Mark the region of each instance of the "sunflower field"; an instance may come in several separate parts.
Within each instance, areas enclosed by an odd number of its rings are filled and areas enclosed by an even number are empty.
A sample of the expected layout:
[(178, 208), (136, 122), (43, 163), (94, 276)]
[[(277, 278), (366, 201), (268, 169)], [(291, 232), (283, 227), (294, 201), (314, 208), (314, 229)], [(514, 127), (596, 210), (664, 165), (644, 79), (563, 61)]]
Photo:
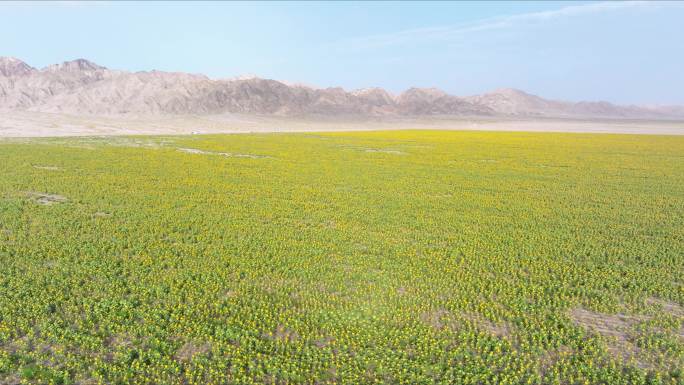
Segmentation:
[(684, 384), (684, 137), (633, 135), (435, 131), (327, 132), (323, 133), (12, 139), (0, 140), (0, 384), (657, 384)]

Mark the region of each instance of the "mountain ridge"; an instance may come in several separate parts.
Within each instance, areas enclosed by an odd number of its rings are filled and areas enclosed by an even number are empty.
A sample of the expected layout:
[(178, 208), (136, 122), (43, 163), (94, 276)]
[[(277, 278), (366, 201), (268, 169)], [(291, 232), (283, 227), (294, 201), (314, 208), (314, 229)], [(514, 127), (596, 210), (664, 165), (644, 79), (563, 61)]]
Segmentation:
[(623, 106), (605, 102), (573, 102), (550, 100), (515, 89), (505, 88), (474, 96), (455, 96), (436, 88), (410, 88), (397, 95), (377, 87), (347, 91), (340, 87), (318, 88), (251, 76), (215, 80), (203, 75), (179, 72), (149, 71), (134, 72), (113, 70), (84, 59), (77, 59), (47, 66), (39, 70), (16, 58), (0, 56), (0, 111), (28, 111), (102, 115), (129, 114), (196, 114), (237, 113), (292, 116), (314, 115), (403, 116), (434, 116), (438, 115), (578, 118), (673, 119), (684, 118), (684, 106)]

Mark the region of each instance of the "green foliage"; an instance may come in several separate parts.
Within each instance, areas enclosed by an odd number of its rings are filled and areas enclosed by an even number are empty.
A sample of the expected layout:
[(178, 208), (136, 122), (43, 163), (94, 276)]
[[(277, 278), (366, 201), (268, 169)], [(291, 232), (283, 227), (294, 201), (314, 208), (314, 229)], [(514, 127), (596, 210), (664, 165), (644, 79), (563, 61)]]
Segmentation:
[[(684, 151), (683, 137), (610, 135), (405, 131), (387, 132), (17, 140), (0, 142), (0, 380), (50, 384), (264, 384), (376, 383), (399, 384), (682, 384), (683, 316), (645, 303), (652, 297), (680, 307), (684, 302)], [(617, 342), (586, 328), (571, 313), (576, 308), (591, 309), (583, 314), (628, 314), (641, 322), (625, 333), (636, 353), (626, 356), (610, 348)]]

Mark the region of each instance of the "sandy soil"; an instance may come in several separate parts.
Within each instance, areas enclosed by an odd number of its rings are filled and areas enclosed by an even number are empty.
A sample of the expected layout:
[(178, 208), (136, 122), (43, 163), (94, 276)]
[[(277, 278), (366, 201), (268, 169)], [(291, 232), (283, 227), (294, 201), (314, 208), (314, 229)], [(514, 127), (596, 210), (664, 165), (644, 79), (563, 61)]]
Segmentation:
[(431, 117), (411, 118), (358, 119), (328, 118), (302, 118), (251, 116), (230, 114), (202, 116), (76, 116), (61, 114), (26, 112), (0, 113), (0, 138), (23, 137), (99, 136), (108, 135), (154, 135), (229, 133), (302, 132), (421, 129), (510, 131), (643, 134), (668, 135), (684, 135), (684, 121), (644, 121), (545, 119), (528, 120), (523, 119)]

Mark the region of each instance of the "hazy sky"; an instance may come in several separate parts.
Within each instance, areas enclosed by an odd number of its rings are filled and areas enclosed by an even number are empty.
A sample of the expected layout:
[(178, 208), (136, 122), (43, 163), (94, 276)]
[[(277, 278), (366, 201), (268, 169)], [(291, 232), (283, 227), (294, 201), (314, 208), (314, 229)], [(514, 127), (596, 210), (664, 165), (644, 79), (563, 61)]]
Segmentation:
[(441, 88), (455, 95), (475, 94), (502, 87), (515, 87), (546, 97), (571, 100), (605, 100), (622, 103), (684, 104), (684, 3), (508, 2), (474, 3), (356, 3), (350, 2), (316, 3), (112, 3), (49, 2), (28, 4), (0, 3), (0, 56), (15, 56), (36, 67), (83, 57), (110, 68), (130, 70), (158, 70), (203, 73), (218, 79), (246, 74), (319, 86), (341, 86), (347, 89), (379, 86), (396, 93), (412, 86)]

